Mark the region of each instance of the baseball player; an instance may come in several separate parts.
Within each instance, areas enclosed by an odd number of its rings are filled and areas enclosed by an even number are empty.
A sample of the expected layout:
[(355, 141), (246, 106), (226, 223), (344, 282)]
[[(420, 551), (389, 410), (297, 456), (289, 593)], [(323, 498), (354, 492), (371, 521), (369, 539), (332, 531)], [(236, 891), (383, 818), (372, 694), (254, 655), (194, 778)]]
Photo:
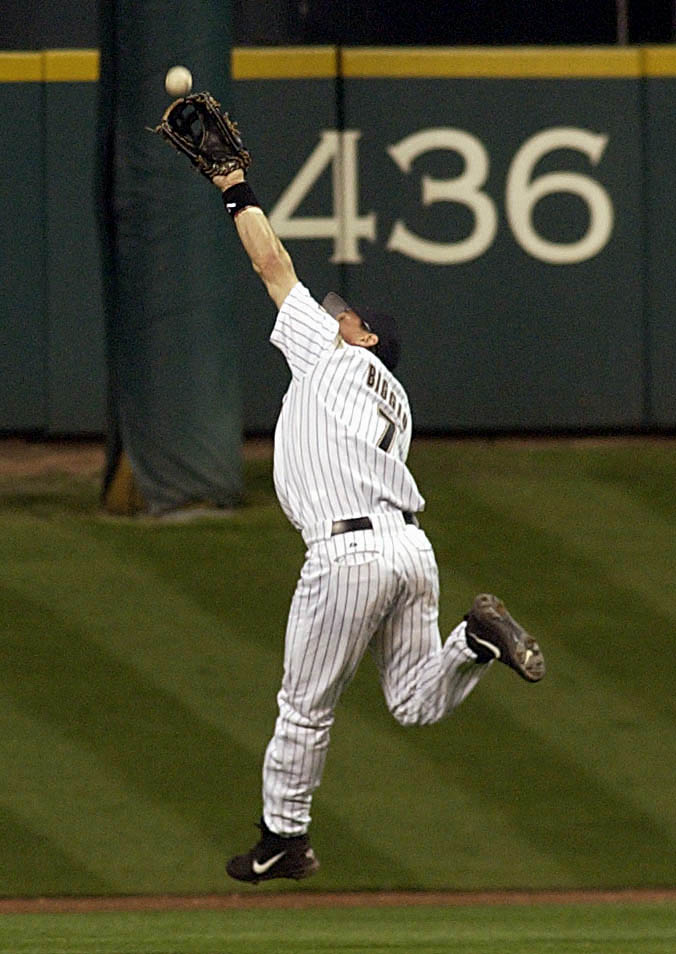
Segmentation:
[(309, 840), (312, 797), (321, 780), (337, 703), (367, 650), (374, 655), (388, 708), (402, 725), (432, 724), (442, 719), (463, 701), (497, 659), (529, 682), (540, 681), (546, 670), (538, 643), (513, 619), (497, 596), (477, 595), (469, 612), (443, 643), (438, 628), (438, 573), (433, 549), (416, 516), (426, 505), (406, 464), (412, 432), (411, 412), (405, 389), (394, 374), (400, 348), (395, 322), (390, 316), (348, 303), (332, 292), (320, 303), (298, 279), (291, 258), (273, 230), (245, 176), (249, 158), (239, 139), (229, 152), (246, 158), (215, 167), (208, 176), (220, 190), (244, 249), (276, 307), (277, 315), (270, 338), (286, 359), (291, 377), (276, 427), (274, 445), (274, 479), (277, 496), (288, 519), (301, 534), (308, 549), (287, 620), (282, 685), (278, 695), (278, 718), (264, 757), (260, 839), (249, 851), (231, 858), (226, 869), (233, 878), (252, 883), (277, 878), (305, 878), (320, 867)]

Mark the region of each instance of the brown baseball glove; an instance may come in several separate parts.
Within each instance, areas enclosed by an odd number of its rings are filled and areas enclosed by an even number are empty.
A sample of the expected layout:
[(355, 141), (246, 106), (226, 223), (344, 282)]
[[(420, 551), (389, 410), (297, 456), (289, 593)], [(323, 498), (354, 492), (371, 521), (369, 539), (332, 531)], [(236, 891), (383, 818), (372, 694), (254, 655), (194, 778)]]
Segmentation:
[(251, 165), (251, 156), (243, 144), (237, 125), (227, 114), (220, 111), (220, 104), (208, 91), (177, 99), (171, 103), (165, 112), (160, 123), (152, 130), (162, 136), (178, 151), (186, 155), (197, 169), (210, 180), (219, 175), (224, 175), (238, 168), (245, 171)]

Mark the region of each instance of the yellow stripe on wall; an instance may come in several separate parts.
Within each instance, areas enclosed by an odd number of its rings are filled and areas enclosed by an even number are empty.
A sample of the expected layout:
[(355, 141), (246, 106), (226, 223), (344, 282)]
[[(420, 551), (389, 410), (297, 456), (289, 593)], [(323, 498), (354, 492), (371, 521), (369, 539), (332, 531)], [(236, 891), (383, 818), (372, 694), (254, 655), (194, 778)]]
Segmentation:
[(676, 76), (676, 45), (669, 45), (667, 46), (647, 46), (642, 48), (643, 64), (643, 74), (650, 77), (672, 77)]
[(86, 82), (99, 81), (99, 50), (70, 49), (44, 50), (44, 79), (48, 82)]
[(592, 47), (530, 47), (496, 48), (472, 47), (436, 48), (423, 47), (419, 48), (353, 48), (343, 50), (343, 67), (345, 76), (351, 78), (485, 78), (575, 78), (636, 77), (642, 74), (639, 48)]
[(290, 79), (313, 78), (334, 78), (337, 74), (337, 48), (330, 46), (326, 47), (285, 47), (233, 48), (231, 59), (231, 71), (233, 79)]
[(47, 50), (36, 52), (0, 52), (0, 82), (93, 82), (99, 80), (99, 51), (90, 49), (65, 49), (63, 50)]
[[(273, 79), (333, 78), (338, 75), (339, 53), (343, 75), (347, 78), (601, 78), (676, 77), (676, 45), (623, 47), (514, 47), (510, 48), (458, 47), (385, 48), (367, 47), (339, 49), (333, 46), (311, 47), (235, 47), (231, 52), (232, 75), (234, 80)], [(58, 50), (0, 52), (0, 82), (96, 82), (99, 78), (99, 51), (94, 49), (62, 49)]]
[(38, 52), (34, 53), (24, 52), (1, 52), (0, 57), (0, 82), (41, 82), (43, 74), (42, 54)]

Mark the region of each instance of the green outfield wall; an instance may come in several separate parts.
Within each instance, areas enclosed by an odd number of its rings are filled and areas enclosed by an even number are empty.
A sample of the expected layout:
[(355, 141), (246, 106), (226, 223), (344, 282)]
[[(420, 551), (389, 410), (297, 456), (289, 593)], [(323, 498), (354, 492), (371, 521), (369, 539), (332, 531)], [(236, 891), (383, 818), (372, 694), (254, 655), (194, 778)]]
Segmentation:
[(9, 143), (0, 151), (0, 289), (0, 429), (70, 432), (102, 431), (105, 426), (106, 385), (102, 288), (94, 199), (98, 54), (94, 51), (46, 51), (42, 53), (0, 53), (0, 112), (9, 132)]
[[(462, 431), (496, 430), (673, 428), (676, 423), (676, 332), (672, 312), (672, 250), (676, 236), (676, 123), (669, 105), (676, 87), (676, 48), (352, 49), (302, 47), (232, 50), (233, 111), (255, 158), (250, 178), (305, 282), (320, 297), (329, 289), (397, 311), (406, 340), (400, 374), (410, 390), (418, 428)], [(76, 433), (104, 431), (107, 388), (94, 179), (98, 53), (89, 50), (0, 54), (0, 111), (10, 135), (0, 158), (2, 201), (0, 277), (0, 430)], [(275, 312), (243, 254), (234, 249), (231, 274), (242, 350), (244, 425), (247, 430), (270, 430), (288, 378), (282, 360), (266, 342)], [(219, 202), (218, 195), (204, 188), (204, 202)], [(200, 88), (199, 64), (189, 64)]]

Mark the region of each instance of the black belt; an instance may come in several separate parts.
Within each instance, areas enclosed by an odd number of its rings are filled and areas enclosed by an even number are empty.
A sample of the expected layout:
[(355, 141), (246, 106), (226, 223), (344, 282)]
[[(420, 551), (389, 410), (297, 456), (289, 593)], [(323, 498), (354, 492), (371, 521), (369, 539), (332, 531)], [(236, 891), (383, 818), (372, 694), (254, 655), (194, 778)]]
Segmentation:
[[(348, 532), (369, 530), (373, 529), (373, 523), (369, 517), (352, 518), (340, 520), (333, 522), (332, 527), (331, 535), (337, 535)], [(403, 511), (402, 515), (405, 524), (410, 524), (418, 526), (418, 521), (416, 515), (408, 511)]]

